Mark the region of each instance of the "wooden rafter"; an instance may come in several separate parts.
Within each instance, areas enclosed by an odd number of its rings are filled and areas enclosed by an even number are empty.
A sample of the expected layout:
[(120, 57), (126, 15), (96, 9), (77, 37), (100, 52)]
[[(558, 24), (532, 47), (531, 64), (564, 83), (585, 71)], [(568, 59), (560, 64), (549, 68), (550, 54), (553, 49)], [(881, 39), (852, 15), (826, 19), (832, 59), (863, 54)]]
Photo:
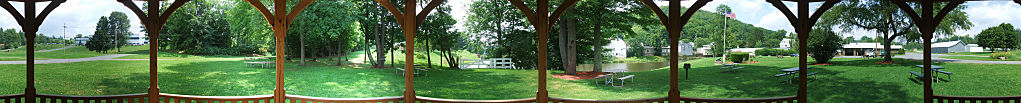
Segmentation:
[(267, 8), (260, 0), (244, 0), (246, 1), (260, 12), (270, 25), (275, 25), (276, 23), (272, 21), (275, 20), (276, 20), (273, 15)]
[(545, 78), (547, 65), (546, 62), (547, 49), (545, 48), (547, 44), (548, 35), (552, 28), (552, 25), (555, 25), (557, 20), (566, 12), (566, 10), (579, 1), (577, 0), (567, 0), (563, 3), (558, 6), (552, 13), (549, 10), (549, 0), (536, 0), (537, 8), (534, 10), (528, 7), (520, 0), (509, 0), (513, 5), (525, 15), (532, 27), (536, 29), (537, 37), (538, 41), (537, 46), (538, 58), (538, 85), (538, 89), (536, 102), (542, 103), (544, 102), (548, 102), (550, 97), (548, 96), (548, 92), (546, 88), (547, 83)]
[(678, 47), (678, 40), (680, 36), (680, 32), (683, 31), (683, 26), (687, 24), (687, 22), (697, 11), (708, 3), (713, 0), (699, 0), (695, 2), (692, 6), (683, 12), (681, 12), (681, 4), (679, 0), (669, 1), (669, 6), (670, 10), (668, 15), (662, 11), (654, 1), (650, 0), (639, 0), (644, 5), (649, 8), (654, 12), (661, 22), (661, 24), (667, 28), (669, 42), (671, 47), (670, 58), (670, 89), (668, 92), (668, 101), (672, 103), (681, 101), (681, 98), (678, 85), (679, 81), (677, 79), (679, 75), (679, 62), (677, 62), (679, 58)]
[[(130, 0), (116, 0), (131, 10), (142, 22), (142, 23), (146, 28), (148, 36), (155, 38), (158, 38), (163, 27), (166, 22), (173, 13), (175, 11), (181, 7), (187, 2), (189, 2), (192, 0), (177, 0), (173, 2), (169, 8), (160, 13), (159, 6), (161, 0), (145, 0), (150, 8), (148, 13), (142, 11), (140, 7)], [(157, 71), (158, 67), (158, 56), (154, 54), (158, 54), (159, 40), (157, 39), (151, 39), (149, 43), (150, 47), (148, 52), (155, 55), (150, 55), (149, 60), (150, 65), (149, 70), (149, 88), (147, 96), (150, 103), (155, 103), (159, 101), (159, 92)]]
[[(822, 15), (836, 4), (840, 2), (839, 0), (811, 0), (793, 1), (797, 2), (798, 12), (797, 16), (789, 9), (779, 0), (767, 0), (767, 2), (771, 3), (774, 7), (781, 11), (788, 19), (791, 25), (795, 27), (795, 32), (799, 34), (797, 38), (801, 41), (805, 41), (808, 40), (812, 28), (821, 16)], [(807, 101), (807, 75), (798, 75), (799, 80), (798, 83), (798, 93), (796, 97), (798, 101)], [(809, 12), (809, 2), (824, 2), (815, 12), (810, 15)], [(807, 55), (802, 55), (797, 59), (799, 59), (798, 66), (800, 68), (807, 68)], [(799, 53), (800, 54), (807, 54), (807, 48), (800, 48)], [(796, 72), (800, 74), (806, 74), (808, 69), (802, 69)], [(806, 47), (808, 43), (804, 42), (800, 42), (797, 44), (801, 47)]]
[[(398, 10), (396, 6), (392, 4), (389, 0), (375, 0), (382, 6), (388, 10), (394, 17), (403, 30), (405, 38), (405, 48), (408, 50), (405, 50), (405, 54), (408, 61), (405, 64), (405, 68), (413, 68), (413, 56), (415, 41), (414, 43), (415, 38), (414, 37), (418, 30), (418, 28), (431, 11), (437, 7), (442, 4), (447, 0), (432, 0), (425, 6), (421, 12), (416, 13), (415, 0), (406, 0), (404, 10), (403, 12)], [(405, 72), (405, 81), (404, 102), (408, 103), (415, 102), (416, 96), (415, 97), (413, 78), (414, 80), (413, 72)]]
[[(11, 0), (0, 0), (0, 7), (2, 7), (16, 19), (19, 25), (25, 33), (24, 34), (26, 45), (27, 50), (34, 50), (35, 48), (35, 38), (40, 25), (51, 12), (57, 7), (61, 4), (67, 0), (29, 0), (23, 1), (19, 0), (15, 0), (15, 2), (25, 2), (24, 9), (24, 14), (16, 10), (9, 2)], [(34, 83), (35, 82), (35, 52), (31, 51), (27, 51), (26, 54), (26, 76), (24, 94), (24, 98), (26, 98), (24, 102), (28, 103), (32, 103), (36, 102), (36, 96), (37, 94)], [(37, 15), (36, 12), (36, 2), (51, 2), (43, 10), (42, 12)]]

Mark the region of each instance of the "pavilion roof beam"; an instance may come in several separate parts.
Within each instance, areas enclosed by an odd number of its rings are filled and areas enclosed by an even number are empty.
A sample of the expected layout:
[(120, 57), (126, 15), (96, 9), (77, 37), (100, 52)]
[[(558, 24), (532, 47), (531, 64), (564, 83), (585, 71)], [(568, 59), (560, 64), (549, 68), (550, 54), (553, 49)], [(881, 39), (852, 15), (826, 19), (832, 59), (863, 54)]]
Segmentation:
[[(795, 32), (799, 34), (797, 38), (801, 41), (805, 41), (808, 40), (812, 28), (821, 16), (841, 0), (783, 0), (786, 1), (790, 1), (797, 2), (798, 11), (797, 16), (780, 1), (782, 0), (765, 0), (771, 4), (778, 9), (786, 16), (793, 27), (795, 27)], [(802, 80), (798, 82), (798, 93), (796, 97), (798, 101), (807, 101), (807, 81)], [(809, 15), (809, 2), (825, 2), (813, 13)], [(798, 66), (800, 68), (807, 68), (807, 56), (803, 55), (798, 57), (799, 61)], [(807, 54), (807, 48), (801, 48), (798, 50), (799, 54)], [(800, 42), (797, 44), (801, 47), (807, 47), (807, 42)], [(801, 69), (797, 72), (800, 74), (806, 74), (808, 69)], [(808, 77), (804, 75), (799, 75), (798, 78), (804, 79)]]
[[(418, 31), (418, 28), (431, 11), (440, 5), (447, 1), (445, 0), (432, 0), (419, 12), (415, 12), (417, 8), (415, 0), (405, 0), (404, 5), (405, 6), (403, 11), (400, 11), (397, 6), (392, 3), (388, 0), (374, 0), (389, 11), (400, 25), (404, 32), (405, 42), (405, 53), (406, 57), (405, 68), (413, 68), (413, 63), (415, 39), (416, 32)], [(405, 89), (403, 95), (404, 102), (408, 103), (415, 102), (416, 98), (414, 88), (414, 76), (405, 76)], [(404, 76), (405, 75), (413, 75), (413, 72), (405, 72)]]

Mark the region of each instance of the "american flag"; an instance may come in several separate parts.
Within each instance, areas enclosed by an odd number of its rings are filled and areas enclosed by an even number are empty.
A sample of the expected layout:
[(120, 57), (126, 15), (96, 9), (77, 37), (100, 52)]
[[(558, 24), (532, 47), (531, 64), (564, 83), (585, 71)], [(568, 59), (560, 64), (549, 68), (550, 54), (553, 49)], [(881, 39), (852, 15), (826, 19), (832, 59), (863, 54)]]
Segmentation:
[(731, 18), (736, 19), (736, 14), (732, 12), (728, 11), (728, 13), (727, 11), (725, 15), (727, 18)]

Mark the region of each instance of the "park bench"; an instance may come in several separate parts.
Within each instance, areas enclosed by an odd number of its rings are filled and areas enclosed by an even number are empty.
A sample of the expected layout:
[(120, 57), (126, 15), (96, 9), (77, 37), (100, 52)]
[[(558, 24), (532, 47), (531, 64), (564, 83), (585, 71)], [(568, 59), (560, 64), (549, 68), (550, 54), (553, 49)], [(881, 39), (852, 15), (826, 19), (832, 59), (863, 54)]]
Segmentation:
[(909, 73), (917, 77), (918, 78), (923, 78), (923, 75), (914, 71), (909, 71)]
[[(789, 75), (791, 75), (797, 72), (786, 72), (788, 73), (784, 73), (775, 75), (774, 76), (778, 81), (779, 79), (779, 78)], [(790, 80), (790, 79), (787, 79), (788, 83), (792, 82)]]
[(819, 73), (820, 72), (811, 72), (813, 73), (809, 73), (807, 76), (810, 78), (812, 78), (812, 76)]
[(622, 77), (619, 78), (615, 78), (620, 81), (621, 85), (619, 86), (614, 86), (617, 87), (623, 87), (624, 85), (624, 81), (628, 79), (631, 79), (631, 82), (634, 83), (634, 79), (632, 78), (636, 75), (630, 75)]
[(948, 82), (952, 74), (952, 72), (950, 72), (939, 70), (933, 70), (935, 71), (942, 74), (946, 74), (948, 79), (947, 78)]
[(594, 79), (599, 79), (595, 82), (598, 83), (600, 82), (601, 79), (604, 85), (605, 84), (612, 83), (611, 77), (612, 79), (613, 74), (605, 74), (607, 75), (603, 75), (595, 77)]

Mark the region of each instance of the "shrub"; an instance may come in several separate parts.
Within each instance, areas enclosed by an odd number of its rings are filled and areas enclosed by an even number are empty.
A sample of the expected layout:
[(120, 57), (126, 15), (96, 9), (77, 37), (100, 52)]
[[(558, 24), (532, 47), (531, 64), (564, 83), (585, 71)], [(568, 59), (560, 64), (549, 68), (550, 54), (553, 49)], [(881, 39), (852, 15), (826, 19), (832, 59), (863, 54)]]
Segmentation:
[(995, 52), (997, 53), (993, 53), (989, 56), (994, 59), (999, 59), (999, 57), (1002, 57), (1011, 58), (1015, 56), (1016, 55), (1010, 52)]
[(743, 63), (743, 61), (748, 60), (749, 56), (749, 53), (732, 53), (728, 54), (727, 60), (728, 60), (735, 63)]
[(831, 31), (824, 29), (817, 29), (812, 31), (809, 38), (807, 43), (808, 45), (808, 51), (817, 62), (818, 63), (826, 63), (836, 55), (836, 51), (841, 48), (840, 37)]
[(776, 50), (775, 50), (771, 48), (766, 48), (762, 49), (756, 50), (753, 52), (757, 55), (762, 56), (772, 56), (777, 54)]

